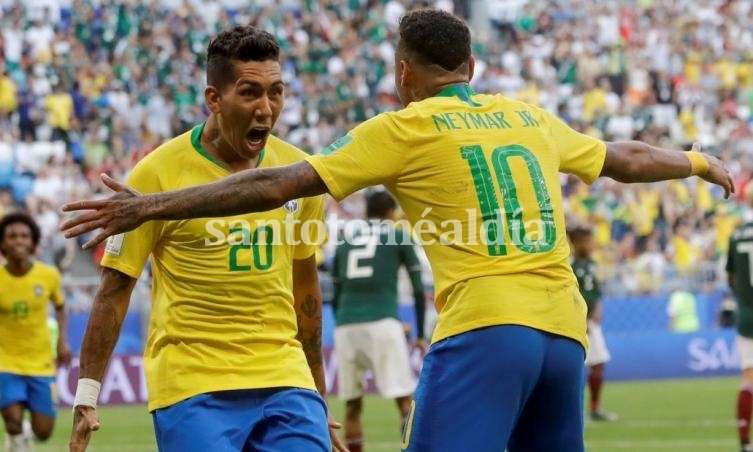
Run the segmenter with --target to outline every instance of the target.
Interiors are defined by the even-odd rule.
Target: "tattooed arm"
[[[103,241],[109,236],[134,229],[144,222],[152,220],[181,219],[230,216],[243,213],[267,211],[280,206],[287,201],[295,198],[316,196],[327,192],[327,187],[311,165],[304,161],[282,167],[244,170],[213,183],[179,190],[140,196],[124,185],[104,176],[102,181],[117,193],[109,199],[103,200],[73,202],[62,207],[64,211],[94,210],[66,221],[60,226],[69,239],[102,227],[102,232],[83,246],[88,249]]]
[[[326,388],[322,352],[322,296],[318,278],[315,255],[306,259],[293,261],[293,290],[298,329],[297,339],[301,342],[309,366],[317,388],[324,398],[326,394]]]
[[[87,378],[101,382],[112,353],[118,339],[120,331],[130,300],[131,293],[136,283],[135,279],[116,270],[104,267],[99,289],[95,297],[81,348],[80,365],[80,378]],[[70,440],[69,451],[76,452],[85,450],[91,437],[91,433],[99,428],[99,422],[94,408],[87,406],[79,405],[74,407],[73,427]]]
[[[316,259],[313,255],[308,258],[294,261],[293,266],[293,290],[298,329],[297,338],[301,343],[316,386],[322,398],[326,400],[326,385],[322,351],[322,297],[317,270]],[[336,431],[342,427],[335,420],[331,414],[328,414],[328,425],[333,452],[348,452],[346,448]]]

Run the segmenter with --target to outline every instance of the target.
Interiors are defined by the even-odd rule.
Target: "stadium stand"
[[[97,176],[101,171],[123,180],[132,165],[164,140],[203,120],[204,53],[210,34],[235,24],[252,23],[274,32],[282,44],[284,72],[288,86],[286,105],[276,133],[311,153],[323,148],[354,124],[398,105],[391,83],[393,75],[392,47],[398,18],[408,8],[429,4],[467,14],[478,31],[474,49],[478,62],[473,87],[480,91],[498,91],[542,106],[584,132],[608,139],[639,139],[677,148],[699,140],[707,151],[721,156],[734,171],[739,194],[753,173],[753,30],[753,6],[746,0],[643,0],[621,4],[587,0],[544,2],[518,0],[413,2],[409,0],[241,1],[226,0],[112,1],[78,0],[1,0],[0,35],[0,191],[9,191],[15,208],[27,208],[44,223],[46,245],[56,248],[43,256],[54,261],[67,247],[56,232],[60,219],[56,207],[71,199],[103,195]],[[691,283],[696,290],[712,291],[724,284],[720,268],[730,231],[746,212],[738,203],[721,201],[715,189],[696,180],[626,187],[605,179],[589,189],[573,178],[562,177],[569,220],[594,226],[608,295],[666,294],[677,281]],[[328,204],[329,211],[345,218],[360,216],[361,200],[357,196],[343,205]],[[66,269],[71,274],[93,276],[98,253]]]

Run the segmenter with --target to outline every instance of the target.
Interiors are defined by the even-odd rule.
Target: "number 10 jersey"
[[[400,111],[381,114],[353,129],[321,154],[307,159],[326,184],[330,193],[338,200],[363,187],[382,183],[394,194],[413,226],[414,237],[424,245],[435,277],[436,307],[440,314],[433,341],[482,327],[503,324],[518,324],[569,337],[586,345],[586,307],[569,264],[569,253],[559,177],[560,172],[570,173],[591,184],[601,173],[606,154],[606,145],[601,141],[577,132],[544,110],[500,95],[476,95],[467,84],[450,85],[432,98],[412,103]]]

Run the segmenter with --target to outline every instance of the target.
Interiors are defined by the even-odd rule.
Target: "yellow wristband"
[[[690,162],[691,166],[691,175],[705,175],[710,169],[708,160],[706,158],[702,153],[694,151],[690,151],[685,153]]]

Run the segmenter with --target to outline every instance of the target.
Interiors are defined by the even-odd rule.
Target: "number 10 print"
[[[499,216],[502,212],[514,246],[526,253],[541,253],[550,251],[555,246],[556,230],[551,200],[545,183],[541,166],[533,153],[525,147],[518,145],[499,146],[492,151],[491,159],[504,204],[504,213],[499,207],[493,178],[481,145],[463,146],[460,151],[463,159],[467,161],[471,171],[484,223],[488,225],[487,234],[488,253],[492,256],[504,256],[508,253]],[[543,237],[533,242],[526,239],[527,232],[523,217],[524,211],[519,200],[514,178],[519,174],[513,175],[509,162],[510,158],[522,158],[525,162],[528,172],[525,176],[530,178],[535,192],[537,210],[543,226]]]

